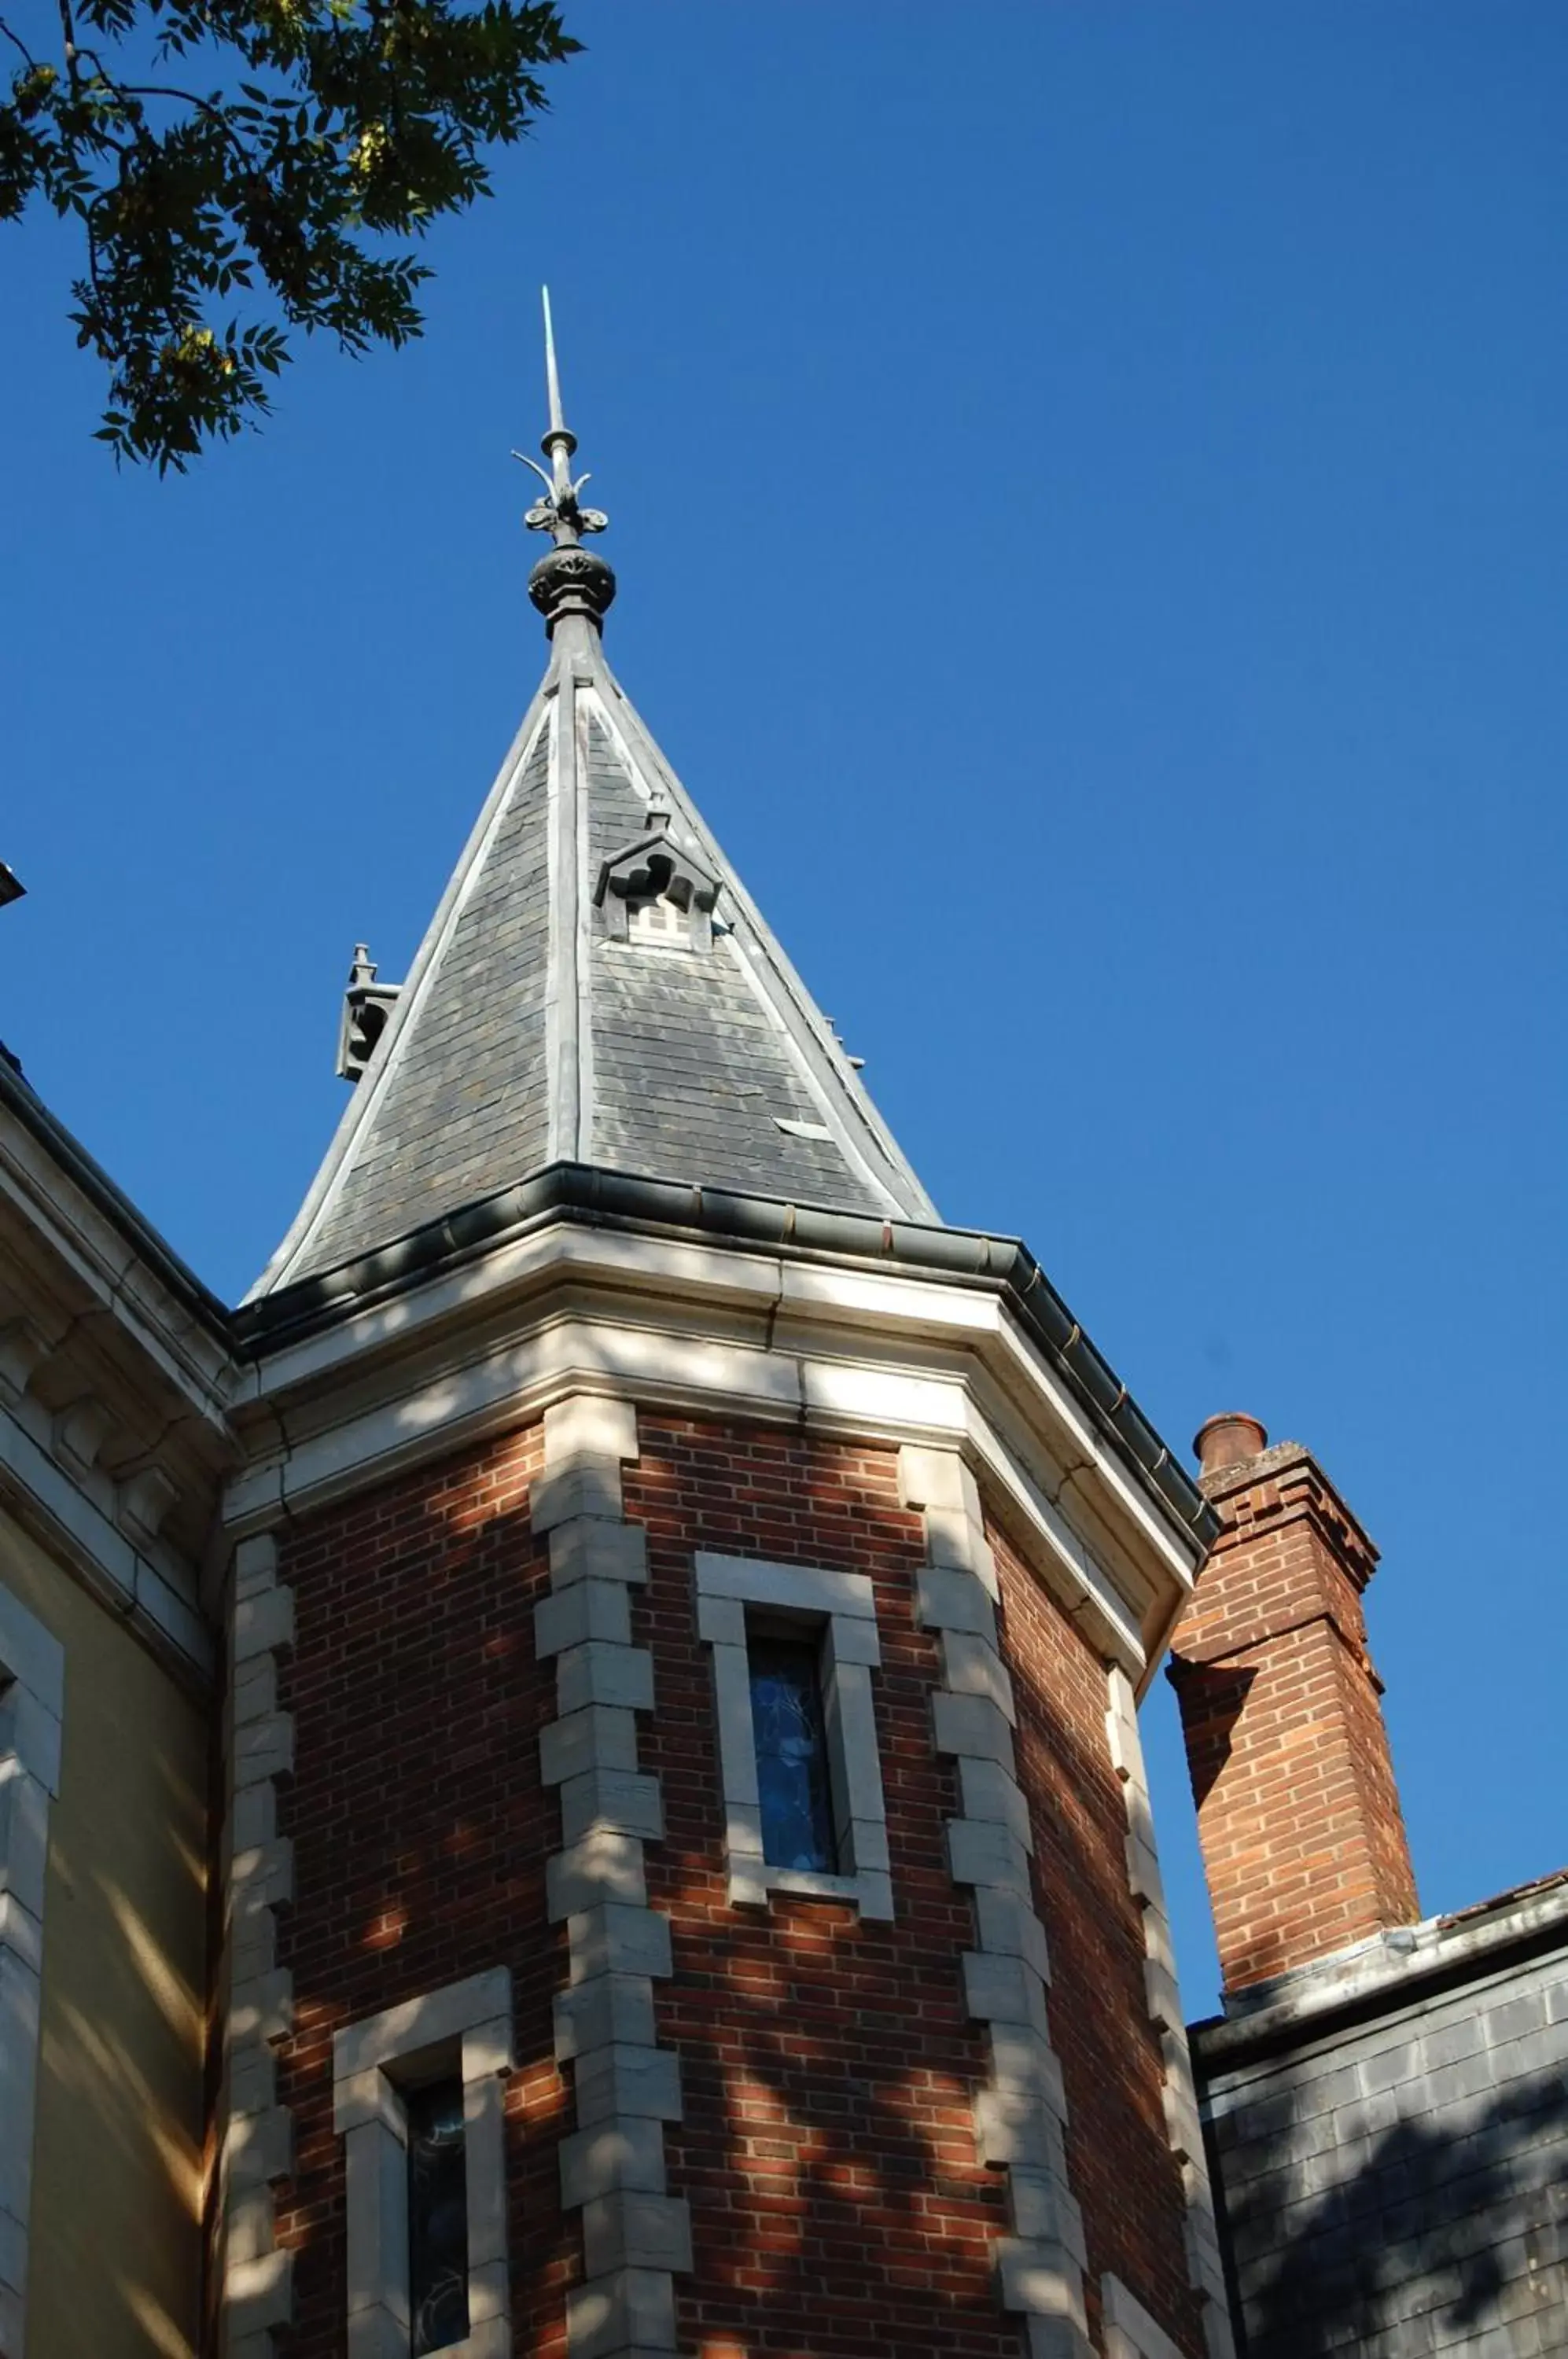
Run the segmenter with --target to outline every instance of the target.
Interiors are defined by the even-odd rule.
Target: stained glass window
[[[454,2078],[409,2092],[407,2095],[409,2280],[413,2359],[462,2343],[469,2333],[466,2175],[462,2082]]]
[[[836,1872],[837,1863],[817,1647],[812,1643],[756,1636],[748,1642],[748,1662],[765,1859],[771,1865],[815,1872]]]

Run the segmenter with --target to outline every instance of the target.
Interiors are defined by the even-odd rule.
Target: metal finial
[[[549,290],[542,291],[550,423],[540,446],[551,464],[549,473],[520,451],[511,453],[539,476],[546,496],[528,511],[525,521],[529,528],[549,531],[558,548],[578,546],[583,535],[604,530],[608,521],[604,512],[581,505],[581,489],[590,478],[586,473],[573,480],[568,462],[577,447],[576,438],[564,420]]]
[[[545,334],[547,379],[550,413],[550,431],[546,439],[546,446],[557,436],[566,432],[561,391],[549,288],[545,286],[541,290]]]
[[[582,505],[581,495],[589,474],[572,478],[569,462],[578,442],[565,422],[549,290],[542,288],[547,386],[550,422],[540,446],[550,463],[549,473],[520,451],[511,453],[540,478],[544,495],[525,514],[527,527],[550,534],[554,553],[539,561],[530,576],[530,594],[553,634],[556,622],[566,613],[584,613],[597,625],[615,595],[615,575],[604,560],[582,549],[583,536],[603,532],[609,521],[604,512]]]

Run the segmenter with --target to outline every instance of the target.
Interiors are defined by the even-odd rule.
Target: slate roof
[[[874,1215],[933,1222],[938,1216],[822,1016],[609,669],[594,625],[575,614],[559,622],[547,676],[496,781],[310,1192],[252,1299],[341,1264],[562,1160]],[[614,910],[594,898],[604,864],[644,838],[663,807],[671,843],[720,880],[712,939],[685,948],[616,937]]]

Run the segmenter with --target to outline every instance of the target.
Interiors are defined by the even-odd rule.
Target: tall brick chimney
[[[1418,1918],[1417,1896],[1361,1602],[1378,1553],[1308,1451],[1293,1441],[1270,1447],[1261,1424],[1234,1413],[1209,1419],[1196,1439],[1203,1488],[1225,1526],[1175,1636],[1169,1673],[1178,1693],[1225,1990],[1233,1993]]]

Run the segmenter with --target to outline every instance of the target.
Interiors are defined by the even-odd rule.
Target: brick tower
[[[1230,2343],[1138,1737],[1136,1699],[1189,1594],[1215,1517],[1017,1242],[943,1226],[822,1017],[606,665],[601,632],[615,586],[573,482],[552,357],[545,491],[528,520],[552,542],[529,581],[551,642],[547,671],[405,984],[394,993],[357,959],[343,1027],[349,1110],[300,1213],[243,1314],[245,1465],[229,1488],[226,1989],[212,2285],[228,2359],[742,2356],[1223,2358]]]

